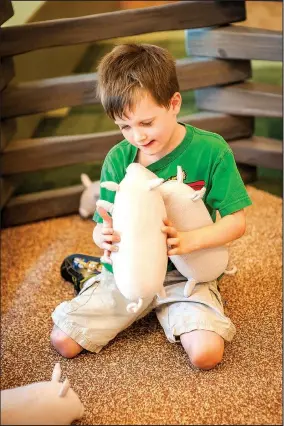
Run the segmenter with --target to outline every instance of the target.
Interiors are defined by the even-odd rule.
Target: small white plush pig
[[[75,420],[83,417],[84,408],[78,396],[70,387],[68,379],[65,380],[64,383],[60,383],[60,378],[61,372],[60,365],[58,362],[54,368],[51,381],[33,383],[28,385],[1,391],[1,425],[69,425]]]
[[[167,268],[167,254],[166,235],[162,232],[163,220],[166,216],[165,206],[161,194],[157,189],[164,180],[159,178],[149,179],[144,172],[145,168],[137,163],[132,163],[127,167],[125,176],[120,184],[113,182],[102,182],[101,186],[116,192],[115,200],[113,204],[98,199],[97,206],[103,207],[112,214],[113,222],[113,228],[120,234],[121,240],[117,245],[120,250],[111,253],[111,258],[116,285],[124,297],[131,301],[126,308],[130,312],[136,312],[141,308],[144,298],[152,298],[156,295],[165,296],[163,284]]]
[[[96,207],[96,202],[99,198],[100,190],[100,181],[98,181],[92,182],[88,176],[87,174],[83,173],[81,175],[81,180],[85,188],[82,193],[80,199],[79,213],[81,217],[86,219],[94,214]]]
[[[183,183],[183,171],[179,165],[177,168],[177,180],[167,181],[160,186],[159,190],[163,197],[166,208],[168,218],[176,229],[180,231],[188,231],[213,224],[213,221],[202,199],[206,188],[196,191],[189,186]],[[188,279],[184,292],[184,296],[190,296],[196,283],[201,282],[207,282],[216,279],[223,273],[233,274],[235,270],[229,271],[225,271],[228,264],[228,249],[224,246],[220,247],[203,249],[187,254],[170,256],[171,261],[173,262],[179,272]]]

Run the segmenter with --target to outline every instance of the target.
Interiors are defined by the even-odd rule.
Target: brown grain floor
[[[37,381],[49,379],[55,362],[60,360],[63,376],[67,376],[85,406],[85,417],[78,423],[83,425],[108,424],[206,424],[277,425],[282,422],[282,199],[249,186],[248,190],[254,203],[247,211],[247,232],[242,238],[231,245],[231,261],[239,267],[237,275],[233,277],[226,276],[221,282],[221,291],[226,304],[226,311],[236,325],[237,333],[232,343],[226,345],[224,360],[216,369],[204,372],[191,367],[180,345],[168,343],[153,313],[121,334],[98,355],[85,352],[71,361],[63,359],[50,346],[49,335],[52,324],[50,313],[62,300],[73,297],[73,287],[60,278],[59,269],[63,258],[72,253],[98,254],[92,242],[92,221],[83,221],[77,216],[55,219],[7,229],[2,232],[1,246],[2,280],[2,366],[2,389],[18,386]]]

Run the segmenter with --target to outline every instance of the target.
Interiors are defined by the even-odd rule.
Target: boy
[[[102,59],[98,69],[98,92],[105,111],[117,124],[125,139],[110,150],[102,166],[101,181],[121,181],[129,164],[136,161],[166,180],[176,178],[177,164],[186,172],[184,182],[193,186],[199,184],[206,187],[204,201],[214,221],[212,225],[188,232],[180,232],[166,219],[162,231],[167,234],[168,255],[189,253],[195,250],[223,245],[242,236],[245,231],[245,219],[244,208],[251,204],[250,200],[236,166],[231,149],[221,136],[177,122],[181,101],[174,60],[168,52],[160,47],[144,44],[127,44],[116,47]],[[97,353],[121,331],[154,309],[169,341],[173,342],[180,341],[193,365],[202,369],[211,369],[223,359],[224,340],[231,341],[235,333],[235,328],[229,318],[225,316],[221,299],[216,281],[196,285],[193,294],[188,298],[183,297],[183,290],[186,279],[169,262],[167,275],[164,283],[167,299],[145,300],[145,310],[136,314],[126,312],[127,300],[122,296],[115,285],[111,265],[105,264],[101,275],[89,279],[77,297],[71,301],[60,304],[51,315],[55,324],[50,340],[58,352],[66,357],[72,358],[84,349]],[[93,235],[95,243],[101,248],[110,252],[118,250],[119,235],[112,227],[112,219],[101,207],[94,215],[96,225]],[[102,188],[100,198],[113,203],[115,194]],[[222,218],[216,223],[216,210]],[[103,220],[108,226],[103,228]]]

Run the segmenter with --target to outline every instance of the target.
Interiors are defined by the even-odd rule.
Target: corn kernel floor
[[[282,273],[282,199],[252,187],[247,187],[253,201],[253,206],[247,209],[247,232],[242,238],[231,245],[231,261],[240,269],[234,277],[225,276],[220,285],[227,313],[236,325],[237,333],[232,343],[226,345],[224,360],[216,369],[204,372],[190,366],[181,346],[168,343],[153,313],[138,322],[117,337],[98,355],[85,352],[72,360],[66,360],[60,357],[50,345],[49,336],[52,325],[50,314],[54,307],[62,301],[73,297],[73,287],[61,279],[59,271],[63,258],[72,253],[99,254],[92,241],[93,221],[83,221],[77,215],[44,221],[3,230],[1,242],[2,284],[2,324],[1,349],[2,389],[50,379],[55,362],[60,360],[63,376],[67,377],[85,406],[85,415],[77,424],[84,425],[135,424],[208,424],[275,425],[282,424]]]

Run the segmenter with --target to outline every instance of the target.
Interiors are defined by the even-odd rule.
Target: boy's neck
[[[156,162],[171,152],[182,142],[184,138],[186,133],[186,129],[184,125],[177,123],[177,125],[168,144],[168,145],[165,150],[160,153],[153,155],[147,155],[140,150],[138,148],[137,158],[136,156],[136,161],[145,167],[146,167]]]

